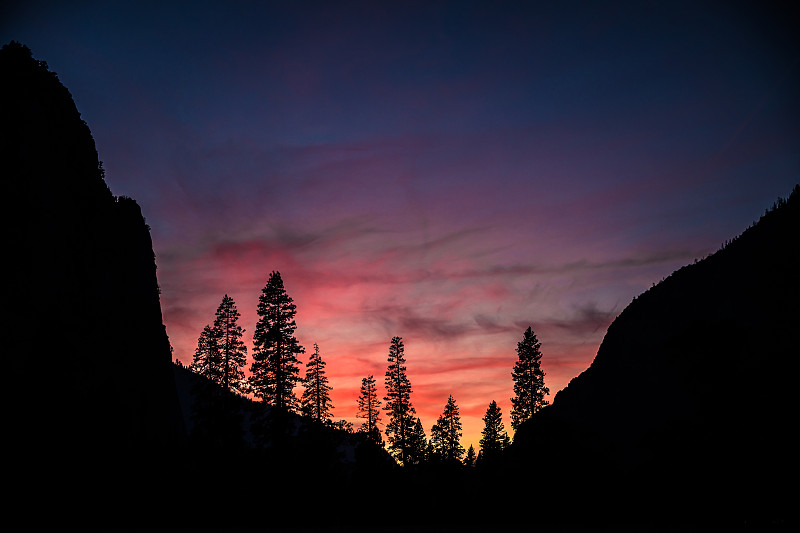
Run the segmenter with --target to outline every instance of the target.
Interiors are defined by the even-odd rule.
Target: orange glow
[[[511,437],[510,413],[513,390],[511,372],[516,359],[516,345],[523,331],[508,327],[487,337],[478,325],[447,335],[446,328],[439,337],[430,337],[429,325],[416,324],[412,317],[406,321],[419,329],[404,336],[408,373],[413,389],[412,402],[427,434],[441,412],[448,396],[452,394],[460,409],[464,434],[462,442],[466,450],[472,444],[478,451],[483,425],[482,419],[490,402],[495,400],[501,408],[506,429]],[[345,285],[329,279],[300,287],[291,273],[283,275],[289,293],[297,305],[297,337],[308,352],[313,343],[319,344],[332,389],[331,395],[335,418],[350,421],[356,429],[363,421],[354,417],[362,377],[375,376],[382,396],[389,342],[393,333],[388,328],[389,321],[380,313],[391,313],[391,306],[380,309],[376,302],[393,300],[389,288],[378,284]],[[187,365],[191,362],[198,335],[204,324],[211,321],[218,301],[209,295],[192,313],[183,308],[165,305],[164,317],[177,360]],[[546,383],[551,391],[550,399],[574,377],[591,363],[600,341],[600,331],[595,346],[589,343],[548,347],[546,336],[541,336]],[[256,320],[255,307],[260,288],[256,278],[262,274],[254,270],[250,261],[232,261],[223,268],[228,274],[227,280],[237,291],[228,291],[237,303],[249,352],[252,348],[252,332]],[[374,316],[363,312],[371,305],[376,308]],[[304,365],[308,358],[308,353],[300,359]],[[247,291],[241,289],[248,285],[253,288]]]

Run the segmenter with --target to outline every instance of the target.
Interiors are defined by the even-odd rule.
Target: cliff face
[[[531,453],[552,458],[552,468],[583,479],[603,480],[607,487],[645,499],[663,497],[665,490],[682,499],[675,509],[695,498],[710,503],[725,500],[728,511],[737,506],[743,514],[759,499],[763,508],[770,508],[788,497],[780,491],[783,477],[793,464],[796,445],[792,422],[796,417],[796,361],[800,337],[800,188],[796,187],[791,196],[763,216],[760,221],[714,255],[679,270],[637,298],[611,324],[591,366],[555,396],[553,404],[519,430],[514,443],[522,458]]]
[[[162,321],[154,255],[149,231],[138,205],[131,199],[114,197],[106,186],[91,132],[79,115],[69,92],[43,62],[35,60],[27,48],[13,42],[0,50],[0,117],[2,124],[2,208],[6,255],[7,318],[4,322],[4,355],[8,400],[3,407],[12,430],[6,433],[22,461],[20,469],[47,463],[51,469],[77,462],[86,470],[108,468],[105,459],[131,454],[163,453],[180,443],[182,432],[172,371],[170,345]]]

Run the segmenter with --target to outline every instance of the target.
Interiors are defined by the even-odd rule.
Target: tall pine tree
[[[231,393],[247,393],[247,384],[242,367],[246,364],[247,349],[242,339],[244,330],[238,323],[240,316],[233,299],[225,293],[216,313],[213,328],[217,339],[221,368],[220,384],[223,390],[221,401],[221,417],[219,429],[219,440],[223,446],[237,446],[241,444],[243,435],[241,414],[239,408],[239,402],[233,397]]]
[[[472,444],[471,443],[467,450],[466,455],[464,459],[463,464],[468,467],[474,467],[476,460],[476,453]]]
[[[423,425],[418,417],[414,423],[412,418],[411,423],[408,429],[406,437],[407,439],[406,444],[405,459],[404,466],[408,467],[421,465],[425,463],[429,456],[429,443],[426,438]]]
[[[516,432],[520,425],[549,403],[544,397],[550,393],[544,382],[545,373],[541,369],[541,360],[542,354],[540,350],[541,344],[529,326],[524,334],[523,339],[517,346],[518,359],[512,373],[514,384],[513,388],[515,395],[511,400],[512,404],[511,421],[512,427]]]
[[[293,412],[297,410],[298,401],[294,393],[294,388],[299,379],[299,364],[298,355],[304,353],[304,349],[295,337],[296,324],[295,322],[296,308],[291,297],[287,294],[279,272],[273,270],[259,298],[257,312],[259,317],[254,332],[254,340],[253,361],[250,369],[251,373],[249,381],[252,393],[264,403],[276,408],[279,413]]]
[[[451,394],[450,395],[442,413],[438,419],[431,432],[431,441],[434,454],[441,459],[447,462],[456,462],[461,460],[461,456],[465,453],[460,441],[462,434],[462,426],[458,407]]]
[[[380,418],[380,401],[377,394],[376,379],[371,375],[362,379],[362,383],[358,403],[357,417],[366,419],[361,428],[362,432],[366,433],[368,437],[378,444],[382,444],[383,440],[378,425]]]
[[[191,436],[197,444],[210,445],[219,445],[219,439],[222,432],[222,403],[220,382],[222,378],[222,369],[217,330],[206,324],[199,337],[196,350],[189,368],[192,372],[191,383],[191,417],[192,421]]]
[[[216,312],[214,328],[217,339],[221,366],[220,373],[221,384],[225,390],[243,393],[247,391],[247,385],[242,367],[245,367],[247,349],[242,339],[244,331],[237,322],[240,316],[233,299],[226,294]]]
[[[501,410],[495,401],[492,401],[489,406],[483,419],[484,423],[484,428],[482,431],[482,437],[479,443],[481,447],[480,456],[481,462],[487,460],[491,460],[498,456],[501,451],[509,445],[509,439],[504,427]]]
[[[410,398],[412,391],[411,385],[406,373],[404,353],[404,347],[401,337],[392,337],[388,359],[389,364],[385,377],[385,384],[387,392],[384,408],[389,417],[389,422],[386,427],[386,432],[389,449],[402,465],[407,465],[410,442],[409,437],[414,424],[414,417],[415,411]]]
[[[220,384],[222,377],[222,371],[221,356],[219,348],[218,335],[218,331],[207,324],[202,331],[198,340],[198,344],[192,362],[189,367],[194,374],[201,376],[210,382]]]
[[[216,312],[213,327],[206,325],[200,336],[194,358],[190,368],[197,376],[192,382],[193,406],[194,436],[215,446],[229,446],[241,443],[242,429],[238,408],[231,393],[246,393],[246,383],[242,369],[246,362],[246,348],[242,339],[244,330],[238,325],[239,314],[232,298],[225,294]]]
[[[305,379],[303,380],[304,390],[301,400],[303,414],[321,423],[327,423],[331,420],[333,406],[330,397],[331,386],[325,372],[325,364],[319,352],[319,347],[315,342],[314,347],[314,352],[307,363]]]

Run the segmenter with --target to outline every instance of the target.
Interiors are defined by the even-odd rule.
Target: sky
[[[92,131],[112,194],[137,199],[151,228],[164,322],[177,360],[190,364],[201,331],[227,293],[236,301],[250,356],[258,295],[275,269],[297,306],[297,337],[306,350],[303,366],[317,342],[330,380],[335,417],[354,422],[361,379],[373,374],[382,387],[391,337],[403,337],[413,403],[428,435],[451,394],[461,410],[465,447],[478,444],[488,403],[498,401],[509,433],[516,346],[529,326],[538,336],[550,399],[591,364],[609,324],[636,296],[680,267],[708,255],[752,224],[779,197],[785,197],[800,180],[800,78],[796,19],[779,7],[753,2],[209,2],[4,2],[0,10],[0,39],[20,41],[59,75]]]

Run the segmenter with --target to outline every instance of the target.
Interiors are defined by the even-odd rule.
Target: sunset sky
[[[465,447],[478,444],[487,406],[496,399],[509,431],[515,348],[529,325],[540,339],[550,398],[591,363],[608,325],[632,298],[683,265],[712,252],[745,229],[800,180],[800,76],[796,21],[787,12],[736,2],[166,2],[5,2],[0,10],[0,38],[22,42],[59,75],[93,133],[112,193],[136,198],[152,231],[164,319],[176,359],[190,364],[199,335],[226,293],[235,298],[250,353],[257,298],[272,270],[278,270],[297,306],[297,336],[309,356],[318,342],[331,381],[335,416],[353,421],[361,378],[373,373],[382,388],[391,336],[403,337],[413,402],[428,434],[451,393],[461,409]]]

